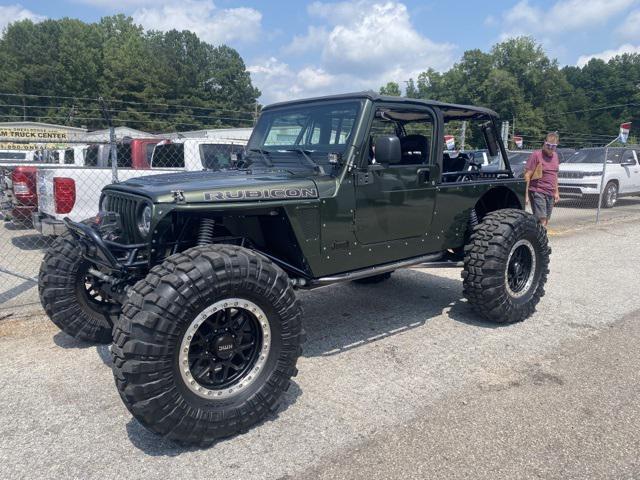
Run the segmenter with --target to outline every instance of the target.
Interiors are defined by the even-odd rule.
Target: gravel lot
[[[637,357],[639,299],[637,295],[640,222],[625,213],[614,222],[574,232],[574,227],[559,228],[551,242],[553,247],[549,286],[537,313],[529,321],[504,328],[477,321],[463,300],[459,270],[398,271],[390,282],[369,286],[346,284],[302,294],[308,342],[297,367],[301,370],[275,419],[208,449],[182,449],[147,432],[126,412],[113,384],[108,348],[82,345],[53,328],[42,316],[19,310],[0,322],[0,478],[329,478],[415,475],[425,478],[640,477]],[[595,393],[624,385],[610,402]],[[616,357],[618,344],[637,354]],[[527,428],[544,419],[546,428]]]

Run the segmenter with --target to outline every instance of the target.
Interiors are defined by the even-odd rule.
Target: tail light
[[[64,214],[68,213],[72,210],[76,200],[76,194],[75,181],[70,178],[65,178],[57,177],[53,179],[55,210],[57,214]]]
[[[33,177],[35,173],[35,168],[33,171],[21,170],[14,170],[12,173],[12,177],[13,191],[16,196],[24,196],[32,194],[35,194],[35,183]]]

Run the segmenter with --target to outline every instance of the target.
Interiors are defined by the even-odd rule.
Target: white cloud
[[[605,61],[605,62],[619,55],[625,54],[631,54],[636,53],[640,54],[640,45],[635,46],[630,44],[625,44],[615,49],[606,50],[602,52],[593,54],[580,56],[577,62],[577,66],[582,67],[588,63],[592,58],[601,59]]]
[[[309,26],[306,34],[301,36],[298,35],[294,36],[290,44],[285,47],[283,51],[288,54],[301,54],[316,50],[322,49],[328,38],[329,32],[324,26],[318,27],[312,25]]]
[[[448,69],[453,63],[455,46],[449,43],[436,43],[417,32],[413,26],[406,5],[395,1],[373,0],[355,0],[332,3],[314,2],[307,9],[309,14],[318,24],[310,26],[305,35],[294,37],[291,43],[283,49],[283,54],[296,54],[305,53],[309,63],[299,69],[293,69],[287,64],[275,58],[269,58],[250,67],[255,84],[263,91],[263,102],[323,94],[372,89],[376,90],[388,81],[402,82],[431,67],[440,70]]]
[[[628,40],[640,40],[640,10],[635,10],[630,13],[625,19],[624,21],[616,31],[619,36]]]
[[[555,36],[568,31],[577,30],[605,23],[613,17],[625,11],[634,4],[637,0],[558,0],[549,8],[543,8],[533,5],[527,0],[522,0],[502,14],[502,23],[503,29],[501,38],[505,38],[529,34],[538,35],[542,34]]]
[[[151,6],[137,9],[133,14],[134,21],[147,29],[166,31],[173,29],[193,31],[201,39],[214,45],[219,45],[224,43],[250,41],[255,40],[261,33],[261,26],[262,14],[255,9],[242,7],[225,9],[218,9],[211,0],[172,0],[168,2],[161,2],[156,6]]]
[[[323,62],[331,72],[350,72],[366,75],[386,70],[394,70],[401,69],[407,72],[425,68],[429,66],[438,69],[447,68],[452,62],[452,53],[455,47],[448,43],[436,43],[418,33],[412,26],[406,6],[397,2],[375,3],[360,1],[355,3],[357,15],[345,17],[344,23],[337,24],[330,32],[322,53]],[[343,4],[338,4],[336,18],[340,18],[340,11],[344,9]]]
[[[44,20],[46,17],[36,14],[19,4],[13,4],[15,5],[0,6],[0,35],[1,37],[6,27],[12,22],[28,19],[37,22]]]

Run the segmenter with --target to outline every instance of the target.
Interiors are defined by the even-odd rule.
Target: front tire
[[[506,209],[489,213],[474,229],[469,242],[465,248],[464,269],[462,274],[464,281],[464,294],[473,308],[486,319],[498,323],[511,323],[521,321],[529,317],[544,294],[544,286],[547,279],[550,251],[546,231],[533,216],[521,210]]]
[[[219,439],[245,431],[277,410],[283,395],[297,371],[295,367],[304,336],[301,324],[301,308],[285,272],[266,258],[244,248],[227,245],[211,245],[194,248],[168,258],[134,286],[114,332],[113,359],[116,385],[127,408],[142,425],[155,433],[182,444],[206,446]]]
[[[611,181],[606,184],[604,192],[603,190],[602,201],[601,206],[604,208],[613,208],[617,202],[618,197],[619,193],[618,186],[616,182]]]
[[[119,312],[119,306],[101,297],[96,288],[94,279],[87,273],[90,265],[81,255],[81,250],[75,239],[68,231],[55,239],[45,255],[40,267],[38,285],[39,295],[42,306],[53,323],[64,332],[73,337],[87,342],[105,344],[112,343],[112,325]]]

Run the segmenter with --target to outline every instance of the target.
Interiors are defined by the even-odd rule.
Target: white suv
[[[597,201],[603,180],[603,162],[606,148],[587,148],[578,151],[564,162],[560,164],[559,175],[559,189],[561,198],[574,198]],[[640,147],[609,147],[604,178],[604,188],[602,194],[602,207],[609,208],[613,207],[621,196],[640,194],[640,167],[639,163]]]

